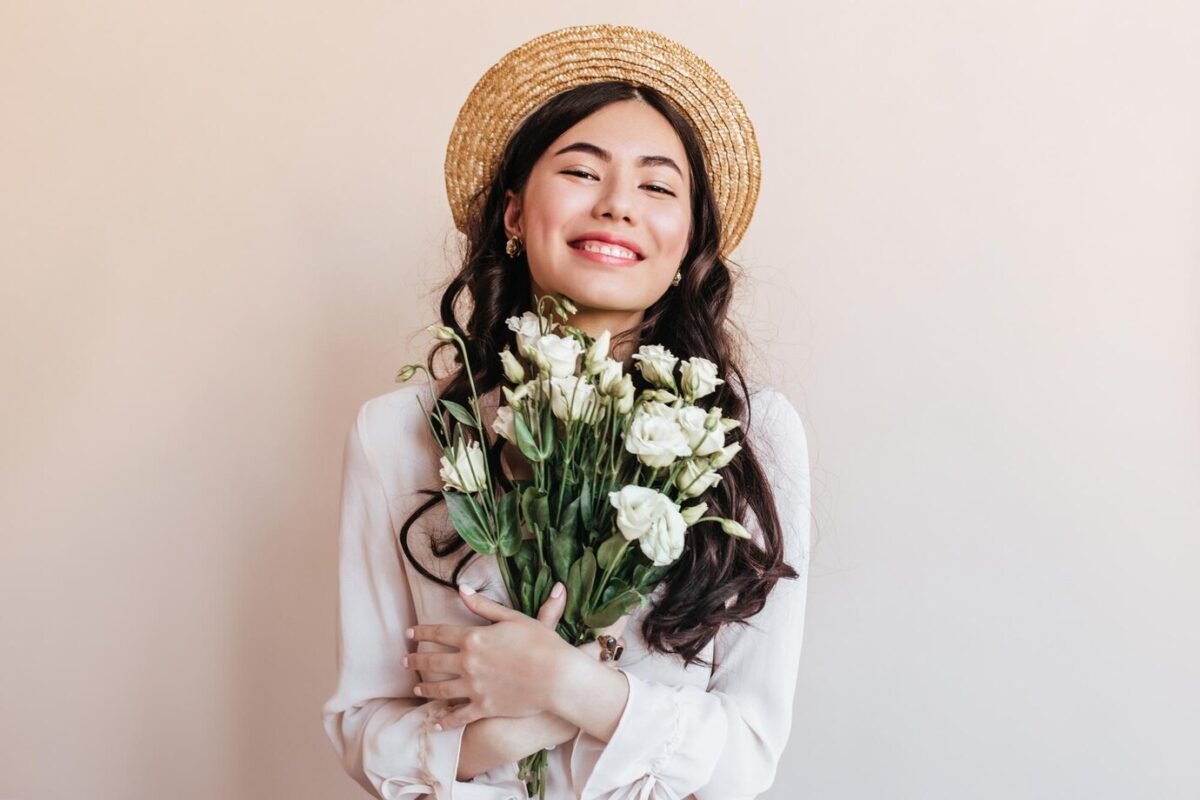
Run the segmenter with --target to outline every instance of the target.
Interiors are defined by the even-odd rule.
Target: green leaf
[[[562,511],[558,526],[561,531],[572,539],[576,539],[576,532],[579,512],[581,501],[579,497],[575,497]],[[566,495],[571,496],[574,490],[569,485],[566,489]]]
[[[520,590],[522,606],[521,612],[529,616],[536,616],[533,596],[534,586],[532,580],[523,578]]]
[[[499,524],[498,539],[499,550],[502,555],[509,557],[516,555],[521,548],[521,535],[518,517],[519,494],[514,490],[504,495],[497,504],[498,520]]]
[[[577,618],[581,595],[581,559],[572,563],[569,568],[565,583],[567,592],[567,597],[562,619],[566,623],[573,624]]]
[[[641,591],[657,585],[670,571],[673,564],[659,567],[648,565],[639,565],[634,568],[633,579],[634,587]]]
[[[581,587],[584,597],[590,597],[593,590],[597,571],[597,562],[593,550],[589,547],[585,547],[582,558],[581,573]]]
[[[533,598],[533,603],[531,606],[531,615],[535,615],[537,611],[547,598],[553,581],[549,566],[544,562],[540,568],[534,585]]]
[[[601,545],[597,554],[597,562],[600,570],[609,570],[610,566],[628,544],[627,540],[620,534],[618,533],[613,535]]]
[[[440,401],[450,412],[453,417],[461,423],[472,428],[476,428],[479,424],[472,413],[466,408],[460,404],[450,400],[442,399]]]
[[[578,556],[580,547],[578,539],[574,536],[574,524],[569,531],[565,523],[562,529],[555,529],[551,531],[551,560],[557,578],[565,582],[568,576],[570,567]],[[577,500],[567,507],[567,513],[570,518],[574,517]]]
[[[475,552],[483,554],[494,554],[498,546],[491,539],[487,529],[486,516],[471,495],[445,489],[442,493],[446,501],[451,522],[455,530]]]
[[[533,566],[536,562],[536,554],[537,544],[535,539],[523,539],[521,545],[513,560],[517,570],[520,574],[523,582],[526,574],[532,575]]]
[[[555,423],[556,419],[553,415],[551,409],[551,403],[545,402],[542,412],[541,425],[543,438],[541,455],[543,460],[549,458],[553,452],[556,438],[555,433]]]
[[[614,577],[610,579],[609,584],[604,587],[600,595],[599,604],[602,605],[608,602],[620,594],[632,588],[626,581],[620,578]]]
[[[581,518],[585,529],[591,529],[593,525],[592,492],[591,480],[589,476],[585,476],[581,484],[579,497]]]
[[[516,431],[518,448],[528,461],[535,463],[539,463],[545,460],[542,454],[537,447],[532,433],[521,412],[514,412],[514,426]]]
[[[585,616],[583,622],[594,630],[602,629],[614,623],[641,603],[641,597],[638,592],[632,589],[627,589],[602,605],[592,613]]]
[[[596,575],[596,561],[591,548],[584,548],[582,556],[571,565],[568,575],[567,587],[568,591],[567,602],[563,617],[574,623],[584,613],[588,606]]]
[[[522,494],[521,505],[524,517],[531,525],[535,525],[545,531],[549,526],[549,503],[547,490],[531,487]]]

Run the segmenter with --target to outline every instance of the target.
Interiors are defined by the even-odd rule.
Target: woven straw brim
[[[703,144],[707,170],[721,218],[721,255],[728,256],[741,240],[750,221],[759,192],[761,161],[753,127],[745,108],[724,79],[709,64],[679,44],[655,32],[629,26],[593,25],[568,27],[539,36],[508,53],[479,79],[460,111],[450,137],[445,160],[446,189],[456,227],[465,233],[472,203],[493,176],[509,137],[525,117],[554,95],[583,84],[613,80],[651,87],[665,94],[694,126]]]

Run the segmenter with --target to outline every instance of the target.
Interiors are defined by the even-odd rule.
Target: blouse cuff
[[[580,800],[597,800],[610,797],[683,798],[709,781],[724,746],[728,723],[719,700],[702,690],[646,681],[624,670],[619,670],[626,676],[629,686],[628,701],[608,744],[581,730],[574,739],[569,768],[572,784]]]
[[[438,800],[527,800],[528,796],[514,764],[500,765],[468,781],[457,781],[457,775],[461,744],[465,729],[463,725],[440,731],[434,730],[433,725],[449,711],[446,701],[430,701],[395,720],[372,719],[372,724],[382,725],[377,736],[367,736],[366,741],[372,743],[364,754],[364,765],[372,783],[380,788],[381,797],[387,800],[428,797]],[[394,754],[409,752],[416,741],[417,763],[406,769],[388,770],[389,774],[382,774],[380,768],[394,759]]]

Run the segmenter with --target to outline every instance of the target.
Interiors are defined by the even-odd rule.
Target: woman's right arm
[[[428,795],[459,800],[513,800],[526,797],[514,764],[505,763],[466,782],[457,779],[463,726],[437,731],[431,726],[446,711],[446,701],[427,701],[413,694],[416,674],[402,665],[409,646],[403,632],[417,621],[413,601],[399,558],[384,485],[366,447],[374,413],[394,414],[396,409],[366,402],[360,411],[345,444],[339,546],[339,591],[337,633],[338,680],[336,690],[322,708],[324,728],[347,773],[374,796],[391,800]]]

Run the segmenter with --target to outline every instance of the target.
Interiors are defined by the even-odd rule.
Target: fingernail
[[[419,685],[414,687],[414,693],[419,696],[423,696],[423,690]]]
[[[436,731],[442,731],[443,729],[442,725],[439,723],[435,723],[432,728]]]
[[[554,586],[551,591],[551,596],[555,598],[561,597],[564,592],[564,588],[561,582],[556,582]]]
[[[409,660],[407,656],[406,655],[403,659],[403,665],[406,667],[410,666],[409,665]]]
[[[466,584],[459,584],[459,590],[465,595],[472,595],[476,593],[476,590],[470,586]]]
[[[410,639],[414,638],[414,631],[411,627],[406,630],[406,637]]]

